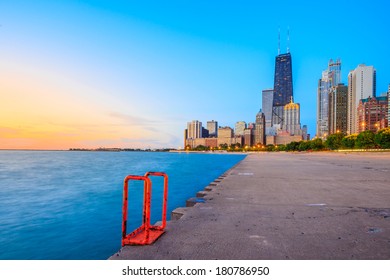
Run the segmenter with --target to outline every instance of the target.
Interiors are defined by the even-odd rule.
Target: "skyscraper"
[[[317,122],[316,133],[317,137],[324,138],[329,134],[329,94],[332,89],[340,83],[341,79],[341,62],[338,58],[335,62],[331,58],[328,65],[328,68],[322,72],[322,78],[319,80],[317,94]]]
[[[235,128],[235,135],[239,135],[243,136],[244,135],[244,131],[246,128],[246,122],[242,121],[238,121],[237,123],[236,121]]]
[[[360,125],[358,119],[358,113],[357,108],[361,99],[365,99],[371,97],[376,97],[376,71],[373,66],[368,66],[361,64],[354,70],[349,73],[348,78],[348,112],[347,133],[349,134],[358,133]]]
[[[293,103],[293,99],[291,97],[291,102],[284,107],[284,121],[283,130],[284,130],[290,133],[290,135],[302,135],[301,127],[300,122],[300,107],[299,103]]]
[[[328,73],[329,71],[328,77],[330,81],[332,86],[336,86],[341,83],[341,63],[340,59],[338,59],[335,61],[334,62],[331,58],[328,64]]]
[[[387,113],[388,121],[388,126],[390,126],[390,83],[388,86],[387,96],[388,100],[388,115]]]
[[[256,118],[254,133],[254,143],[255,145],[260,144],[264,145],[265,143],[265,116],[264,114],[261,110],[257,113]]]
[[[359,133],[363,131],[370,130],[375,132],[388,126],[387,113],[388,107],[388,103],[387,96],[381,96],[379,97],[370,97],[366,99],[360,99],[358,107],[358,120],[359,124],[358,131]]]
[[[187,125],[187,139],[193,139],[202,138],[202,123],[196,120],[191,121],[193,122],[188,122]]]
[[[292,72],[292,62],[291,55],[288,50],[288,53],[284,54],[280,54],[276,56],[275,63],[274,88],[273,97],[272,120],[272,126],[283,126],[283,107],[289,103],[293,95]]]
[[[207,129],[209,132],[209,137],[217,137],[218,135],[218,122],[213,120],[211,121],[207,121]]]
[[[347,103],[348,97],[348,87],[343,84],[339,84],[335,87],[333,87],[329,94],[329,134],[340,133],[347,134],[347,112],[348,112],[347,108],[348,102]]]
[[[266,89],[262,91],[262,110],[265,116],[266,130],[266,135],[269,135],[270,133],[269,131],[272,125],[272,118],[273,98],[273,89]]]
[[[302,137],[304,141],[309,140],[310,140],[310,136],[308,134],[308,129],[307,125],[303,125],[302,128]]]
[[[234,135],[233,129],[231,127],[225,126],[227,127],[219,127],[218,130],[218,146],[222,145],[226,145],[230,146],[232,143],[232,139]]]
[[[250,127],[252,128],[246,128],[244,131],[244,145],[247,146],[252,146],[253,142],[252,144],[252,129],[254,128]]]

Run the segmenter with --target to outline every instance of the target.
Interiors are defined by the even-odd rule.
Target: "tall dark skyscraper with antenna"
[[[283,124],[283,110],[284,106],[291,102],[293,95],[292,70],[292,61],[290,52],[289,47],[289,33],[288,31],[287,46],[287,53],[283,54],[280,54],[280,32],[279,30],[278,51],[278,55],[275,60],[274,90],[273,100],[272,123],[273,126],[279,125],[282,126]]]

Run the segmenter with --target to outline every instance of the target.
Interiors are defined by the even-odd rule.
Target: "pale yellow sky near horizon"
[[[56,149],[109,147],[128,148],[160,147],[164,141],[169,145],[170,138],[169,134],[148,127],[148,123],[155,123],[157,122],[140,116],[134,117],[130,112],[135,108],[133,104],[123,104],[118,100],[112,99],[108,93],[74,80],[68,79],[59,73],[52,73],[41,71],[38,67],[34,69],[30,68],[26,65],[7,65],[7,71],[3,71],[2,81],[0,86],[1,92],[0,100],[1,104],[0,117],[0,149]],[[158,139],[161,143],[155,143],[149,139]]]

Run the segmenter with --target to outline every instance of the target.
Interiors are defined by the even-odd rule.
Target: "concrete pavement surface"
[[[190,207],[177,209],[171,217],[181,219],[169,221],[165,233],[154,244],[146,246],[125,246],[109,259],[241,259],[275,259],[279,260],[292,259],[300,260],[313,259],[325,260],[330,259],[390,259],[390,153],[381,152],[341,153],[334,152],[304,153],[251,153],[240,163],[210,184],[204,191],[197,195],[205,200]]]

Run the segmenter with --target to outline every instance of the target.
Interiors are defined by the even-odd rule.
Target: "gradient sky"
[[[342,82],[347,83],[348,72],[362,63],[375,66],[377,73],[377,95],[386,91],[390,80],[390,20],[388,15],[390,4],[387,0],[357,1],[201,1],[35,1],[0,0],[0,149],[57,149],[111,147],[151,148],[183,146],[183,132],[188,121],[199,120],[205,124],[209,120],[217,120],[221,126],[234,126],[236,121],[254,122],[256,114],[261,107],[261,90],[273,87],[274,64],[277,53],[279,26],[281,31],[281,50],[285,52],[288,25],[290,29],[290,48],[293,66],[294,101],[301,104],[301,124],[307,124],[311,135],[315,135],[317,83],[329,60],[340,58],[342,62]]]

